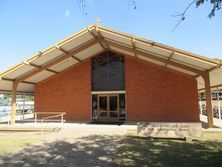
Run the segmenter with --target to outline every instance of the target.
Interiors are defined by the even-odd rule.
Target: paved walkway
[[[10,154],[0,157],[0,166],[3,167],[46,167],[54,167],[85,166],[83,167],[92,166],[112,166],[112,158],[115,154],[117,149],[121,144],[121,140],[128,130],[136,130],[136,125],[99,125],[80,123],[66,123],[62,125],[62,129],[58,132],[45,133],[41,134],[21,133],[13,134],[13,137],[22,140],[33,138],[41,138],[43,141]],[[26,124],[17,124],[16,126],[28,127],[45,126],[44,124],[24,123]],[[47,126],[51,128],[61,126],[61,124],[55,123],[48,123]],[[0,136],[1,139],[10,139],[10,134],[5,136]]]
[[[54,166],[52,167],[85,166],[83,167],[92,166],[111,166],[112,158],[116,151],[117,147],[120,147],[122,137],[127,131],[127,129],[134,128],[136,126],[130,126],[124,125],[120,126],[116,125],[97,125],[75,124],[65,124],[61,131],[47,134],[42,134],[41,137],[44,138],[44,142],[29,147],[16,152],[17,153],[10,154],[0,158],[0,166],[5,167],[35,167],[39,166],[43,167],[47,167]],[[23,135],[19,137],[24,139],[31,136]],[[54,126],[53,124],[50,126]]]

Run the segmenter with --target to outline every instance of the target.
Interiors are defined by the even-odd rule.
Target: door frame
[[[120,109],[119,98],[119,94],[97,94],[97,101],[98,105],[97,103],[98,120],[119,120],[119,117],[120,113],[119,115]],[[110,110],[110,97],[113,97],[111,96],[117,97],[117,110],[113,111]],[[105,111],[104,110],[100,110],[100,103],[99,98],[102,97],[106,97],[107,101],[106,99],[107,104],[106,109]],[[100,118],[99,114],[103,112],[106,112],[107,112],[107,117],[105,118]],[[116,118],[112,118],[110,115],[111,112],[117,113],[117,117]]]

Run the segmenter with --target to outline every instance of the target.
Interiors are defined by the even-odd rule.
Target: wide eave
[[[134,57],[151,64],[177,73],[183,75],[197,79],[198,85],[198,89],[200,90],[204,89],[204,82],[201,76],[205,73],[209,71],[210,79],[210,85],[212,89],[222,88],[222,62],[218,59],[212,59],[182,50],[172,47],[124,33],[100,26],[92,25],[56,44],[42,51],[4,72],[0,74],[0,92],[11,92],[12,88],[13,82],[19,82],[17,92],[24,93],[34,93],[36,85],[41,82],[66,70],[71,68],[77,64],[86,60],[105,51],[110,51],[128,56]]]

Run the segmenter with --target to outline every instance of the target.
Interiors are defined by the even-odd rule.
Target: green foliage
[[[221,6],[222,0],[196,0],[196,6],[198,7],[203,4],[207,1],[209,1],[212,5],[213,6],[210,13],[209,13],[208,17],[211,18],[214,16],[215,16],[216,11],[220,10],[221,8]]]

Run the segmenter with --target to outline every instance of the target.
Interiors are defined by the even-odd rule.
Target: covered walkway
[[[35,93],[35,87],[37,84],[55,76],[87,60],[92,57],[102,53],[108,51],[133,57],[150,65],[163,69],[171,71],[175,73],[196,79],[198,83],[198,90],[204,90],[206,95],[206,103],[208,127],[214,127],[212,114],[211,89],[222,87],[222,61],[217,59],[212,59],[178,49],[155,42],[120,32],[97,25],[93,25],[88,27],[68,38],[40,52],[10,69],[0,74],[0,92],[8,92],[12,93],[12,102],[11,125],[15,125],[16,101],[16,93]]]

